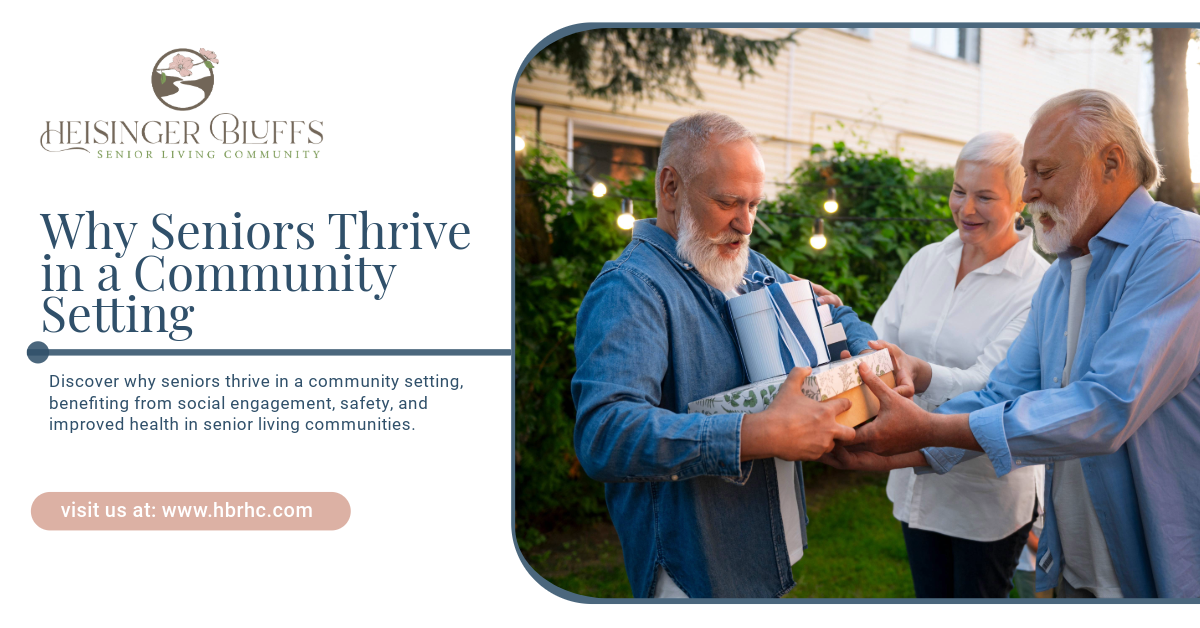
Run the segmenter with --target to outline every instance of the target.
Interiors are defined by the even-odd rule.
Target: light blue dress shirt
[[[1060,385],[1066,359],[1066,333],[1071,265],[1063,256],[1047,272],[1034,298],[1028,323],[992,373],[985,390],[962,394],[937,409],[942,414],[970,413],[970,428],[999,476],[1026,465],[1047,464],[1045,495],[1052,495],[1053,461],[1080,458],[1086,482],[1124,597],[1200,597],[1200,216],[1155,201],[1139,187],[1088,245],[1094,259],[1086,280],[1086,304],[1069,386]],[[1052,502],[1045,504],[1045,524],[1038,551],[1037,589],[1056,586],[1062,565],[1061,546]],[[972,453],[950,447],[923,450],[933,469],[943,474]]]

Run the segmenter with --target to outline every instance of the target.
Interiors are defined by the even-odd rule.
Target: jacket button
[[[678,480],[678,475],[672,475],[671,478],[671,480],[675,481]]]

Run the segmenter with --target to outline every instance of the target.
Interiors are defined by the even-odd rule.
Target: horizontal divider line
[[[47,350],[48,356],[361,356],[445,356],[456,357],[479,356],[512,356],[512,349],[64,349],[52,348]]]

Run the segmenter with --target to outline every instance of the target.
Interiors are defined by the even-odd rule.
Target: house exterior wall
[[[935,166],[952,165],[962,144],[981,131],[1002,130],[1024,137],[1033,111],[1049,97],[1084,86],[1105,89],[1123,98],[1135,112],[1149,112],[1149,94],[1142,84],[1149,69],[1144,56],[1136,51],[1120,56],[1110,53],[1105,39],[1072,38],[1070,29],[982,29],[979,64],[946,57],[911,43],[909,28],[871,29],[867,37],[822,27],[801,31],[795,44],[782,49],[773,67],[761,62],[754,64],[760,75],[740,83],[730,70],[721,71],[704,61],[698,62],[694,75],[704,99],[681,105],[662,99],[614,108],[612,103],[572,95],[566,75],[541,69],[534,81],[519,80],[516,99],[542,104],[541,138],[550,145],[568,147],[573,136],[656,145],[671,120],[706,108],[730,114],[760,136],[769,181],[780,182],[809,155],[812,144],[828,146],[837,139],[867,150],[883,149]],[[535,109],[518,105],[516,112],[518,134],[533,136]],[[789,29],[726,29],[752,38],[784,37]],[[570,151],[556,149],[567,160]]]

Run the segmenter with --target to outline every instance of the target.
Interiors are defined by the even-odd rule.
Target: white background
[[[54,358],[35,366],[24,357],[27,344],[38,339],[54,347],[509,348],[511,343],[510,104],[514,79],[526,54],[544,37],[567,24],[602,21],[716,21],[988,19],[1037,21],[1151,19],[1107,12],[1109,3],[1090,3],[1085,15],[1035,2],[983,7],[943,3],[915,14],[910,6],[776,4],[752,8],[705,1],[653,9],[643,2],[531,3],[290,3],[258,8],[245,3],[31,3],[6,5],[0,18],[0,108],[3,290],[0,395],[0,616],[2,624],[249,625],[529,624],[602,625],[633,621],[715,624],[770,619],[785,623],[882,623],[925,627],[946,620],[994,625],[1090,620],[1127,623],[1145,612],[1131,607],[733,605],[676,606],[582,605],[552,596],[526,575],[511,537],[511,369],[509,358],[243,359]],[[227,220],[314,222],[317,248],[307,252],[165,252],[169,263],[342,263],[326,214],[368,209],[373,219],[466,222],[472,227],[468,250],[365,252],[369,263],[398,264],[394,280],[382,302],[361,293],[257,295],[139,294],[138,304],[193,305],[194,339],[174,344],[158,334],[42,334],[41,255],[51,252],[38,214],[89,210],[110,221],[139,222],[130,261],[149,253],[150,217],[162,210],[192,222]],[[136,374],[170,375],[453,375],[465,381],[464,391],[430,393],[431,411],[410,417],[417,429],[409,433],[262,434],[258,433],[64,434],[47,431],[48,374]],[[28,508],[38,494],[49,491],[338,491],[348,498],[354,514],[337,532],[46,532],[33,525]],[[221,111],[256,120],[323,120],[325,138],[317,161],[109,161],[76,151],[46,154],[37,145],[46,120],[197,120],[203,126]],[[214,95],[192,112],[174,112],[158,104],[146,82],[153,61],[170,48],[202,46],[219,54]],[[126,295],[132,287],[132,265],[101,251],[56,251],[52,262],[80,264],[90,291],[70,302],[94,303],[95,268],[120,263]],[[1196,19],[1162,9],[1159,19]]]

